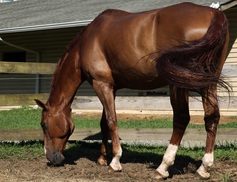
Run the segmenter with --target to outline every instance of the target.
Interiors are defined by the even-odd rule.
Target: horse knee
[[[114,117],[112,118],[108,118],[107,121],[107,125],[108,129],[110,132],[114,132],[117,128],[117,122],[115,118]]]
[[[209,115],[204,117],[205,124],[205,128],[207,132],[209,131],[213,131],[217,130],[217,127],[219,123],[220,117],[220,113],[218,112],[219,113],[215,113],[211,115]]]
[[[207,124],[208,123],[211,121],[215,123],[218,123],[220,118],[220,115],[219,110],[218,112],[214,112],[214,113],[209,115],[205,115],[204,120]]]

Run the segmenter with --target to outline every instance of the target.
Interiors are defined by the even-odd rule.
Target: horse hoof
[[[170,174],[167,175],[168,172],[164,174],[159,173],[161,172],[155,171],[154,177],[153,178],[157,180],[162,180],[166,179],[169,175]]]
[[[108,165],[107,160],[104,159],[104,157],[99,157],[97,161],[97,164],[101,166],[107,166]]]
[[[109,165],[109,170],[108,168],[109,173],[120,172],[122,172],[122,168],[116,170],[114,169],[110,166]]]
[[[198,176],[199,176],[203,179],[209,179],[210,177],[210,173],[206,172],[201,172],[201,173],[197,171]]]
[[[197,171],[197,173],[201,178],[205,179],[209,179],[210,177],[210,173],[206,171],[206,169],[202,166],[201,165]]]

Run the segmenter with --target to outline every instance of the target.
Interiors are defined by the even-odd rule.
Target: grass
[[[19,109],[6,110],[0,111],[0,129],[38,129],[40,128],[41,110],[39,109],[36,110],[29,107],[23,107]]]
[[[27,107],[21,107],[23,108],[4,111],[0,111],[0,129],[40,129],[41,111],[41,109],[34,109]],[[119,121],[117,125],[121,128],[172,128],[172,119],[155,119],[151,120],[137,120]],[[90,119],[86,118],[73,117],[73,119],[75,123],[76,128],[100,128],[99,119]],[[237,128],[237,118],[233,116],[233,122],[232,122],[225,124],[221,124],[220,123],[219,128]],[[189,124],[188,127],[191,128],[204,128],[204,126],[199,124],[197,125],[193,124]]]
[[[43,156],[43,146],[41,141],[35,141],[37,142],[32,142],[10,143],[0,143],[0,159],[6,159],[14,161],[15,160],[33,160],[41,156]]]

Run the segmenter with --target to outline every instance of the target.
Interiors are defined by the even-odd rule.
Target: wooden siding
[[[228,19],[229,23],[230,38],[229,49],[227,57],[226,62],[223,69],[223,75],[224,75],[226,79],[225,80],[229,82],[232,87],[233,91],[231,94],[231,96],[237,96],[237,6],[234,7],[229,9],[223,12],[226,14],[226,15]],[[219,95],[224,96],[228,95],[228,93],[221,91],[220,90]]]
[[[234,7],[225,11],[224,11],[228,19],[229,23],[230,38],[229,51],[228,56],[226,62],[229,64],[237,64],[237,6],[235,7]]]

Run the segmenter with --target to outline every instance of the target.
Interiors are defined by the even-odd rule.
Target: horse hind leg
[[[205,116],[204,114],[205,128],[207,133],[206,144],[205,153],[202,159],[202,163],[200,167],[198,168],[197,173],[203,178],[210,178],[210,173],[208,172],[208,168],[209,168],[213,165],[214,161],[214,149],[215,141],[217,130],[218,122],[219,124],[220,115],[217,97],[217,90],[216,86],[211,86],[208,91],[203,94],[202,97],[204,110]]]
[[[156,173],[155,178],[158,179],[163,178],[167,178],[169,175],[168,168],[172,165],[174,164],[175,157],[179,146],[183,136],[186,128],[190,120],[189,110],[188,99],[188,91],[185,89],[183,89],[171,86],[170,89],[170,95],[171,103],[173,110],[173,131],[170,142],[161,162],[160,166],[156,169]]]

